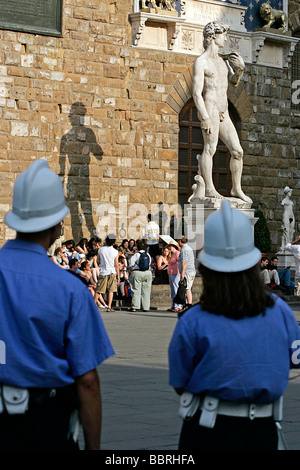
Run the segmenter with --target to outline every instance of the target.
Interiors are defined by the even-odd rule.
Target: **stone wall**
[[[131,45],[131,29],[127,14],[131,11],[131,1],[112,2],[65,0],[64,5],[63,38],[57,38],[0,30],[0,176],[1,180],[0,235],[1,242],[13,234],[2,223],[4,214],[11,204],[13,184],[18,174],[26,168],[33,159],[45,157],[54,171],[69,174],[68,193],[72,216],[65,219],[66,237],[73,236],[76,240],[83,235],[88,237],[97,223],[95,215],[98,203],[119,204],[119,196],[127,197],[130,204],[143,202],[147,206],[163,201],[175,203],[177,199],[177,138],[178,132],[177,117],[163,101],[179,75],[190,65],[192,58],[176,54],[133,49]],[[86,110],[85,116],[81,116],[81,129],[71,126],[69,114],[73,104],[82,102]],[[63,136],[68,133],[68,154],[60,153]],[[87,215],[87,222],[82,215],[82,207],[78,207],[77,201],[82,202],[84,212],[93,212],[93,221]],[[94,156],[92,150],[93,135],[101,150]]]
[[[300,9],[299,11],[300,5],[300,0],[289,0],[289,26],[292,31],[293,31],[300,28]]]
[[[287,185],[294,189],[293,200],[296,204],[295,209],[296,221],[300,228],[300,213],[299,209],[300,193],[298,188],[299,166],[299,123],[292,115],[290,107],[291,99],[291,84],[289,71],[284,72],[280,69],[252,66],[246,73],[245,89],[251,97],[254,112],[247,123],[243,123],[241,135],[242,143],[245,153],[245,165],[243,175],[244,187],[249,186],[248,194],[253,198],[255,208],[261,209],[264,213],[269,225],[274,251],[281,242],[281,227],[283,210],[281,203],[283,197],[283,189]]]
[[[4,214],[11,206],[13,184],[17,176],[36,158],[46,157],[51,169],[65,177],[64,181],[71,213],[65,220],[65,238],[74,237],[77,242],[82,236],[91,237],[99,219],[99,205],[108,204],[118,210],[120,203],[127,201],[129,205],[143,203],[149,209],[161,201],[167,204],[177,204],[178,132],[178,113],[190,93],[191,68],[195,55],[135,48],[131,45],[131,28],[128,16],[131,10],[132,1],[64,0],[63,38],[56,38],[1,30],[0,38],[0,244],[14,234],[2,223]],[[288,184],[295,189],[294,198],[297,205],[296,221],[300,224],[300,193],[297,188],[298,176],[297,147],[299,143],[299,127],[290,112],[291,89],[290,72],[261,66],[248,65],[240,88],[230,90],[230,97],[241,118],[241,141],[245,152],[243,182],[246,194],[254,199],[254,208],[261,207],[267,216],[275,249],[282,216],[280,204],[283,187]]]

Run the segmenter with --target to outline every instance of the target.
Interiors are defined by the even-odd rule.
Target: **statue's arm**
[[[97,159],[102,160],[103,152],[102,148],[101,147],[98,143],[96,139],[96,136],[92,129],[89,129],[88,135],[88,139],[90,143],[90,149],[92,153]]]
[[[193,77],[193,96],[194,100],[198,113],[199,120],[201,121],[201,128],[205,130],[207,133],[211,133],[211,128],[210,117],[206,108],[205,102],[203,98],[203,92],[205,84],[205,70],[204,63],[198,59],[194,62]]]
[[[238,85],[243,75],[245,67],[245,64],[243,59],[240,54],[236,52],[233,52],[228,55],[226,62],[229,71],[228,76],[229,82],[236,86]]]

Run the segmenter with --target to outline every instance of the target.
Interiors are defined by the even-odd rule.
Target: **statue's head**
[[[266,16],[267,16],[271,13],[272,9],[271,5],[267,3],[263,3],[260,8],[260,13],[263,18]]]
[[[293,190],[288,186],[286,186],[283,191],[285,195],[289,194],[289,192],[291,196]]]
[[[70,109],[69,118],[72,125],[82,125],[84,121],[84,117],[86,113],[86,108],[83,103],[79,102],[74,102],[76,103],[73,103]]]
[[[229,30],[231,26],[218,22],[219,21],[214,21],[207,24],[206,25],[203,30],[203,35],[204,39],[203,44],[205,50],[211,42],[215,37],[216,34],[223,34]]]

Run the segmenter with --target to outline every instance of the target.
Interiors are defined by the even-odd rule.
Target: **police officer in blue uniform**
[[[290,367],[299,367],[299,348],[300,330],[292,311],[283,300],[266,291],[260,276],[258,264],[261,255],[254,245],[253,229],[247,216],[236,209],[232,209],[228,200],[223,200],[222,209],[208,216],[204,230],[204,246],[199,255],[200,269],[203,279],[203,290],[199,303],[188,309],[178,321],[169,346],[170,383],[181,397],[179,413],[184,420],[180,437],[179,450],[248,449],[271,449],[283,448],[281,426],[282,398],[288,383]]]
[[[35,161],[17,179],[14,187],[12,209],[5,215],[5,223],[16,232],[16,238],[6,242],[0,251],[0,339],[5,348],[5,361],[0,362],[0,449],[57,450],[77,449],[78,422],[82,425],[86,450],[100,449],[101,403],[100,384],[96,367],[114,353],[112,346],[90,292],[83,283],[52,262],[47,255],[47,250],[57,238],[61,222],[70,210],[66,206],[61,182],[58,176],[48,168],[48,163],[44,159]]]

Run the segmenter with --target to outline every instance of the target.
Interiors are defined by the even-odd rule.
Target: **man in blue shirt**
[[[101,400],[99,379],[96,367],[114,352],[95,303],[87,287],[78,279],[54,264],[47,256],[47,250],[56,239],[61,221],[70,211],[65,205],[62,185],[58,176],[49,169],[46,160],[37,160],[17,178],[14,189],[12,210],[5,215],[5,223],[16,231],[16,239],[8,241],[0,251],[0,339],[5,345],[6,359],[5,364],[0,364],[0,390],[2,394],[0,401],[0,449],[28,449],[32,450],[65,449],[74,444],[68,439],[70,431],[70,420],[77,409],[83,429],[86,450],[99,449],[101,425]],[[13,410],[5,396],[10,390],[8,386],[19,387],[12,389],[16,397],[29,391],[29,401],[24,411],[17,407]]]

